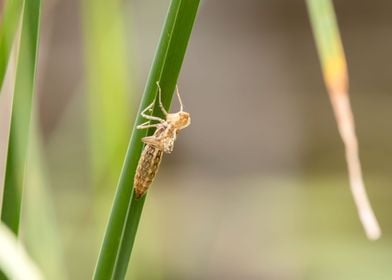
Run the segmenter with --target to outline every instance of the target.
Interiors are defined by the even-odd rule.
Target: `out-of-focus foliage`
[[[127,139],[129,135],[131,122],[130,105],[129,100],[133,100],[131,88],[134,78],[130,75],[128,58],[131,54],[131,44],[126,44],[127,33],[125,32],[124,19],[125,14],[123,10],[121,1],[90,0],[82,1],[83,13],[83,26],[84,52],[86,59],[86,80],[88,122],[90,136],[89,143],[92,169],[91,176],[93,186],[101,190],[112,191],[119,174],[122,159],[126,150]]]
[[[354,120],[349,98],[347,66],[334,10],[332,0],[308,0],[307,3],[313,31],[315,37],[326,85],[328,89],[331,101],[334,111],[339,131],[345,145],[346,153],[346,159],[348,166],[348,174],[350,181],[350,185],[354,200],[356,204],[359,216],[367,236],[371,240],[377,240],[381,235],[381,230],[366,193],[359,156],[358,142],[355,130]]]
[[[27,248],[41,270],[46,279],[56,279],[60,280],[67,279],[67,272],[64,266],[65,261],[63,257],[64,251],[62,239],[63,235],[59,228],[59,224],[55,210],[53,191],[50,183],[42,147],[42,141],[37,123],[36,110],[33,109],[33,113],[29,141],[26,174],[25,186],[23,194],[23,208],[21,221],[22,225],[23,238]]]
[[[28,256],[24,248],[13,232],[9,230],[7,226],[0,222],[0,269],[11,279],[21,280],[25,279],[38,280],[43,279],[42,275],[32,259]]]
[[[32,102],[32,97],[35,90],[35,79],[39,33],[40,13],[40,0],[25,0],[24,5],[18,57],[12,107],[12,112],[9,136],[8,151],[6,164],[3,199],[1,215],[1,219],[17,236],[19,228],[19,225],[22,193],[23,189],[25,165],[26,160]]]
[[[5,1],[0,26],[0,90],[2,87],[11,53],[12,47],[16,37],[20,16],[22,12],[23,4],[24,0],[8,0],[10,1]]]

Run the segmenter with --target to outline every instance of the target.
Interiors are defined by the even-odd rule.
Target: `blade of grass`
[[[368,238],[372,240],[378,239],[381,235],[381,231],[368,199],[364,185],[360,162],[358,148],[358,143],[355,131],[354,121],[349,98],[348,83],[348,74],[346,61],[333,6],[332,0],[307,0],[307,5],[313,31],[322,67],[323,74],[333,108],[340,134],[345,145],[351,191],[355,201],[359,216]]]
[[[154,60],[147,82],[133,130],[120,177],[109,221],[94,274],[94,279],[122,279],[125,274],[132,249],[145,198],[137,200],[133,194],[133,180],[138,162],[143,146],[141,138],[147,135],[145,131],[135,129],[136,125],[143,122],[140,112],[153,101],[157,93],[156,81],[160,81],[163,92],[162,98],[165,108],[169,108],[189,39],[199,4],[199,0],[172,0],[168,12]],[[156,104],[153,114],[163,117]],[[152,135],[152,129],[147,134]]]
[[[0,269],[5,272],[5,273],[9,279],[25,279],[38,280],[43,278],[41,273],[36,265],[29,256],[23,246],[17,238],[3,223],[0,223]]]
[[[19,21],[23,6],[23,0],[9,0],[5,3],[2,22],[0,26],[0,90],[2,87],[7,67],[10,56],[13,43],[17,32]]]
[[[12,111],[12,99],[14,91],[15,85],[16,71],[18,58],[20,37],[20,27],[16,36],[15,43],[13,44],[8,63],[6,72],[0,94],[0,135],[0,141],[5,144],[0,145],[0,210],[2,205],[5,173],[6,159],[8,148],[8,144],[10,127]]]
[[[131,78],[127,77],[128,69],[127,49],[125,39],[126,32],[124,27],[123,4],[120,0],[88,0],[83,2],[83,15],[86,60],[88,99],[91,157],[93,185],[101,191],[113,191],[106,185],[114,185],[117,180],[130,131],[129,126],[130,113],[129,98]]]
[[[56,218],[56,210],[53,204],[53,197],[47,165],[44,155],[42,139],[38,122],[36,106],[33,104],[31,120],[31,126],[28,147],[27,164],[25,178],[25,187],[23,193],[23,205],[21,217],[21,229],[23,233],[23,242],[33,258],[41,270],[46,279],[53,279],[60,280],[67,279],[67,273],[64,266],[62,237],[58,225]]]
[[[26,0],[24,5],[19,57],[17,67],[15,87],[13,99],[12,113],[10,131],[5,178],[3,199],[1,217],[2,220],[17,236],[19,228],[22,188],[23,190],[24,172],[29,131],[32,98],[34,90],[35,73],[38,42],[38,35],[40,15],[40,0]]]

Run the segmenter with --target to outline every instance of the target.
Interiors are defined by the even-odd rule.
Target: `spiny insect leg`
[[[154,101],[144,109],[141,113],[141,114],[145,114],[147,110],[148,111],[152,112],[152,109],[155,103],[155,98]]]
[[[141,114],[145,119],[158,121],[162,123],[163,122],[165,122],[165,120],[161,119],[161,118],[149,115],[146,114],[147,111],[151,110],[155,103],[155,99],[154,102],[153,102],[142,111]]]
[[[178,86],[177,84],[176,87],[176,94],[178,98],[180,105],[180,110],[182,113],[183,109],[183,104],[179,93]]]
[[[168,114],[168,113],[165,109],[162,102],[161,95],[162,95],[161,92],[161,88],[158,80],[156,83],[158,88],[159,102],[160,107],[165,116],[169,115]]]

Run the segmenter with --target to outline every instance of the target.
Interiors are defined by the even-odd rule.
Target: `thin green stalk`
[[[347,65],[342,42],[340,35],[332,0],[306,0],[307,5],[313,31],[322,68],[325,83],[327,87],[341,137],[345,146],[349,177],[352,194],[357,207],[358,214],[367,236],[371,240],[377,240],[381,235],[381,230],[366,193],[359,156],[358,141],[356,136],[354,119],[350,103]]]
[[[113,279],[124,279],[126,274],[129,262],[130,257],[133,247],[142,211],[146,196],[144,196],[140,199],[136,199],[134,195],[133,195],[130,207],[128,210],[128,213],[125,228],[122,236],[120,248],[116,263],[115,269],[113,275]]]
[[[17,67],[11,122],[6,168],[3,199],[1,217],[2,220],[17,236],[19,228],[22,188],[23,190],[24,172],[29,131],[29,127],[31,111],[32,98],[34,90],[35,72],[36,66],[40,12],[40,0],[26,0],[24,5],[23,18],[20,43],[20,49]]]
[[[23,0],[9,0],[5,3],[2,22],[0,26],[0,90],[2,87],[8,63],[10,56],[13,43],[16,36],[19,21],[23,6]]]
[[[165,108],[169,108],[189,39],[199,4],[199,0],[172,0],[161,36],[139,109],[121,173],[110,217],[94,275],[94,279],[120,279],[124,278],[132,249],[145,198],[137,200],[133,194],[133,180],[138,162],[143,146],[141,138],[147,135],[145,131],[135,129],[136,125],[145,122],[139,113],[153,101],[157,93],[156,81],[160,81],[163,93],[162,99]],[[156,104],[153,114],[163,117]],[[149,130],[147,134],[151,135],[153,131]]]
[[[22,279],[39,280],[43,279],[42,275],[39,269],[31,258],[27,253],[23,245],[19,241],[17,237],[4,224],[0,222],[0,248],[3,248],[0,251],[0,269],[5,272],[2,276],[5,280],[7,276],[10,279]]]
[[[89,143],[92,169],[91,176],[94,186],[101,193],[113,190],[106,185],[114,186],[118,178],[130,131],[129,126],[130,114],[129,97],[131,92],[129,86],[132,82],[132,78],[128,77],[128,64],[125,31],[123,4],[122,0],[86,0],[82,3],[86,61],[87,83],[90,139]]]
[[[64,260],[63,256],[64,250],[59,227],[56,218],[56,212],[53,203],[53,193],[51,193],[50,178],[48,172],[48,167],[44,157],[42,137],[39,129],[36,106],[33,101],[31,121],[31,126],[28,147],[27,163],[25,175],[25,185],[23,193],[23,205],[21,217],[21,221],[23,232],[23,240],[27,249],[41,270],[46,279],[51,279],[62,280],[67,279],[67,273],[64,264]]]

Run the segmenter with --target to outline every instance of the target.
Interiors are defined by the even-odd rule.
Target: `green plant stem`
[[[63,257],[64,250],[61,236],[61,232],[56,219],[56,214],[49,176],[47,163],[44,156],[43,149],[43,144],[38,122],[37,106],[33,104],[31,120],[26,169],[25,176],[25,184],[23,194],[23,204],[21,216],[21,223],[23,226],[23,238],[26,248],[41,270],[46,279],[50,279],[63,280],[67,279],[67,272],[64,265],[65,261]]]
[[[40,13],[40,0],[26,0],[24,5],[22,29],[20,43],[20,49],[17,68],[11,122],[7,160],[5,176],[4,191],[1,216],[2,221],[17,235],[19,228],[21,202],[21,198],[23,187],[25,162],[29,131],[32,99],[34,87],[38,40],[38,36]]]
[[[11,52],[12,47],[18,27],[19,21],[23,6],[23,0],[9,0],[5,3],[2,22],[0,26],[0,90],[2,87],[6,71]]]
[[[153,101],[157,93],[156,81],[159,81],[163,92],[162,99],[165,108],[169,108],[193,25],[200,0],[172,0],[161,35],[160,40],[145,89],[133,130],[120,177],[109,221],[94,274],[94,279],[122,279],[125,275],[133,245],[144,202],[144,198],[137,200],[133,194],[133,180],[138,162],[143,146],[141,138],[147,135],[145,131],[135,129],[137,124],[144,122],[139,113]],[[163,117],[156,104],[153,114]],[[151,135],[153,131],[149,130],[147,134]]]
[[[113,275],[113,279],[124,279],[126,274],[130,257],[133,247],[142,211],[146,196],[144,196],[140,199],[136,199],[134,194],[132,200],[130,206],[128,210],[127,218],[125,228],[122,236],[120,249],[117,258],[115,269]]]

